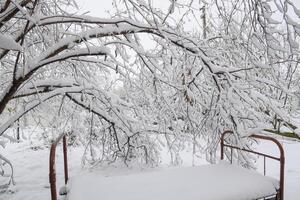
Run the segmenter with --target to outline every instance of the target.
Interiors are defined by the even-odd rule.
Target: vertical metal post
[[[284,171],[285,159],[283,151],[283,150],[282,148],[280,159],[280,200],[284,200]]]
[[[226,132],[225,130],[221,136],[221,142],[220,140],[221,148],[221,160],[225,159],[224,158],[224,138],[227,133],[232,133],[232,131],[227,130]]]
[[[64,166],[64,172],[65,184],[67,184],[68,178],[68,171],[67,154],[67,150],[66,133],[63,133],[53,142],[50,149],[49,166],[49,178],[51,194],[51,200],[57,200],[56,181],[55,161],[55,157],[57,143],[58,144],[62,138],[63,140],[63,148]]]
[[[68,178],[68,168],[67,153],[67,146],[66,137],[64,134],[63,139],[63,148],[64,164],[64,170],[65,184],[67,184]]]

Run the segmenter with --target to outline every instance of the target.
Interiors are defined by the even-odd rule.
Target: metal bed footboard
[[[63,151],[64,169],[64,177],[65,185],[67,184],[68,180],[68,168],[67,149],[67,142],[66,138],[67,132],[62,134],[52,143],[52,145],[51,146],[49,160],[49,178],[51,193],[51,200],[57,200],[56,180],[55,159],[56,153],[56,148],[58,144],[62,139],[63,143]]]
[[[276,197],[266,197],[261,199],[280,200],[284,200],[284,167],[285,163],[284,150],[282,146],[278,140],[274,138],[269,136],[253,134],[248,137],[250,137],[256,139],[271,141],[276,144],[279,150],[280,154],[280,156],[278,157],[252,150],[238,147],[231,144],[229,144],[225,143],[225,135],[228,134],[233,134],[233,131],[226,131],[222,133],[221,138],[221,143],[220,141],[221,147],[221,160],[224,160],[224,151],[225,147],[230,148],[231,154],[231,163],[232,161],[232,153],[233,149],[240,150],[238,151],[243,151],[261,156],[263,156],[264,160],[264,175],[266,175],[266,158],[272,159],[277,161],[280,162],[280,171],[279,184],[279,188],[277,192]]]

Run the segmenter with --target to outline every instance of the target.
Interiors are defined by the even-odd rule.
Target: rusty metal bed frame
[[[67,133],[63,133],[53,142],[50,149],[49,166],[49,178],[51,194],[51,200],[57,200],[56,180],[55,162],[56,148],[58,144],[62,139],[63,141],[63,150],[64,168],[64,177],[65,185],[67,184],[68,178],[68,169],[67,150],[67,144],[66,137]]]
[[[221,136],[221,142],[220,140],[221,150],[221,160],[224,160],[225,148],[226,147],[230,148],[230,160],[232,164],[232,160],[233,154],[232,156],[233,149],[243,151],[261,156],[263,156],[264,160],[264,175],[266,175],[266,158],[272,159],[280,162],[280,171],[279,184],[279,188],[276,195],[276,200],[284,200],[284,167],[285,163],[284,150],[282,146],[278,140],[272,137],[264,135],[251,134],[249,137],[255,139],[265,140],[270,141],[276,144],[278,148],[280,153],[280,157],[271,156],[273,155],[265,154],[257,151],[249,150],[251,149],[240,148],[231,144],[229,144],[225,143],[225,136],[228,134],[233,134],[233,131],[225,131]]]
[[[225,148],[226,147],[231,149],[231,163],[232,161],[232,153],[233,149],[236,149],[242,151],[259,155],[264,157],[264,175],[267,173],[265,168],[266,164],[266,157],[280,162],[280,173],[279,188],[276,195],[276,200],[284,200],[284,166],[285,162],[284,151],[282,146],[279,141],[274,138],[268,136],[262,135],[253,134],[248,137],[256,139],[266,140],[271,141],[275,143],[279,149],[280,153],[280,157],[274,157],[274,156],[262,153],[248,149],[242,148],[237,147],[227,143],[225,143],[225,135],[234,133],[231,131],[226,131],[222,133],[220,142],[221,148],[221,160],[224,160]],[[49,178],[51,194],[51,200],[57,200],[56,178],[55,163],[56,148],[60,141],[63,140],[63,149],[64,171],[64,181],[66,186],[68,179],[68,171],[67,148],[67,141],[66,139],[67,133],[63,133],[53,142],[50,149],[49,166]]]

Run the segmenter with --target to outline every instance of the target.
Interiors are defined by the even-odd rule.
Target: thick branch
[[[4,24],[4,23],[12,19],[19,11],[19,9],[15,6],[11,6],[7,8],[6,7],[6,11],[1,13],[0,18],[0,29]],[[32,1],[33,0],[24,0],[22,1],[18,4],[22,7],[26,6],[28,3]],[[12,7],[11,9],[9,8]]]

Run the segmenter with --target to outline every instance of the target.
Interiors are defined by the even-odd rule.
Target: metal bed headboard
[[[285,163],[284,150],[282,146],[278,140],[274,138],[269,136],[253,134],[248,137],[250,137],[256,139],[271,141],[276,144],[278,148],[280,153],[280,157],[271,156],[273,155],[266,154],[248,149],[238,147],[231,144],[225,144],[225,135],[229,134],[233,134],[233,131],[226,131],[222,133],[221,138],[221,160],[224,160],[224,148],[226,147],[230,148],[231,152],[231,163],[232,161],[232,150],[235,149],[242,151],[259,155],[259,156],[263,156],[264,160],[264,175],[266,174],[266,170],[265,165],[266,167],[266,158],[268,158],[279,161],[280,163],[280,172],[279,189],[276,198],[278,200],[284,200],[284,167]]]

